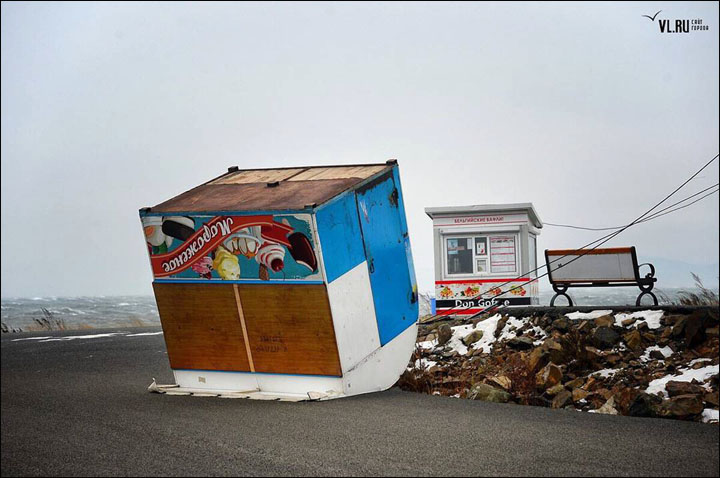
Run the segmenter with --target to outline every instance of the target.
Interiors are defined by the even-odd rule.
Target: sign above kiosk
[[[529,222],[535,227],[539,229],[543,227],[540,219],[531,203],[515,203],[513,204],[495,204],[449,207],[437,207],[425,208],[425,212],[433,221],[434,227],[463,225],[468,224],[488,225],[497,224],[525,224]]]

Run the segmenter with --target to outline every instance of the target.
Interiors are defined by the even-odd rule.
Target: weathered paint
[[[328,284],[327,289],[341,364],[343,372],[347,372],[363,359],[380,347],[380,342],[367,263],[363,262]]]
[[[384,345],[417,321],[418,314],[417,293],[411,271],[407,241],[407,231],[400,216],[397,198],[399,194],[393,173],[384,174],[357,190],[356,194],[371,285],[381,344]]]
[[[315,251],[313,226],[310,214],[273,215],[215,216],[195,214],[191,215],[141,216],[153,273],[156,279],[173,280],[206,280],[210,282],[249,280],[263,281],[286,280],[322,281],[320,270],[320,255]]]
[[[328,282],[331,282],[352,269],[365,260],[365,254],[359,222],[354,192],[348,192],[319,209],[316,214],[317,227],[324,258],[325,270]]]
[[[415,346],[417,335],[418,325],[414,323],[389,342],[359,363],[350,371],[345,373],[343,379],[343,392],[347,395],[354,395],[385,390],[391,387],[406,368],[408,360]]]
[[[299,396],[306,398],[309,392],[320,392],[325,393],[329,391],[342,392],[342,378],[306,375],[292,375],[211,371],[200,370],[173,370],[176,382],[181,388],[200,389],[220,393],[224,391],[270,391],[274,394],[285,394]]]

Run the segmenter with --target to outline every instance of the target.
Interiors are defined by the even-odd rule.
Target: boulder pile
[[[414,357],[398,384],[402,389],[468,399],[572,409],[597,413],[714,422],[718,421],[718,366],[720,354],[717,308],[703,308],[682,314],[664,310],[649,310],[630,313],[600,310],[587,313],[574,312],[561,315],[551,312],[536,312],[517,318],[511,312],[493,314],[471,320],[453,319],[421,325]]]

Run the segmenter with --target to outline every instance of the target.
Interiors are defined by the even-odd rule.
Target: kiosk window
[[[517,272],[516,262],[515,236],[492,236],[490,239],[490,262],[492,273],[513,273]]]
[[[479,256],[486,256],[487,254],[487,237],[476,237],[475,239],[476,255]]]
[[[447,264],[447,274],[473,274],[473,243],[472,238],[448,238],[446,244],[447,256],[446,254]]]

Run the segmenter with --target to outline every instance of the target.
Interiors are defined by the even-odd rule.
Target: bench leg
[[[572,300],[569,295],[566,294],[565,291],[556,291],[556,293],[552,298],[550,304],[551,307],[553,307],[556,299],[560,296],[565,296],[568,301],[568,306],[572,308],[573,304]]]
[[[658,305],[658,301],[657,298],[651,291],[647,290],[643,290],[639,295],[636,300],[636,306],[640,306],[641,304],[642,297],[646,295],[650,295],[653,299],[655,307],[656,306]]]

